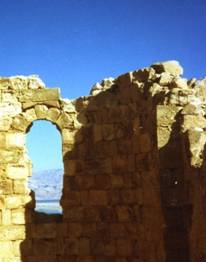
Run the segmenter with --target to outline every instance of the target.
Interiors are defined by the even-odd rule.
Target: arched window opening
[[[60,133],[55,126],[51,123],[47,121],[43,120],[39,120],[34,122],[27,135],[27,144],[28,154],[32,162],[32,175],[29,179],[28,183],[30,188],[35,194],[35,211],[44,213],[49,214],[62,214],[62,209],[60,203],[62,193],[63,183],[63,167],[62,152],[61,137]]]

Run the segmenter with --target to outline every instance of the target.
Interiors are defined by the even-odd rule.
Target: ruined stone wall
[[[206,261],[206,240],[205,197],[206,193],[204,145],[206,141],[205,101],[206,97],[205,88],[206,84],[205,80],[187,80],[181,77],[182,69],[176,61],[170,61],[125,74],[116,79],[108,78],[92,87],[90,96],[71,100],[61,98],[58,88],[46,88],[37,76],[0,78],[0,261],[35,261],[136,261],[140,262],[183,261]],[[33,122],[41,119],[49,121],[60,131],[62,139],[62,160],[64,164],[64,179],[61,203],[63,210],[63,215],[44,215],[34,211],[35,197],[28,187],[27,180],[32,174],[32,162],[28,155],[25,143],[27,134]]]

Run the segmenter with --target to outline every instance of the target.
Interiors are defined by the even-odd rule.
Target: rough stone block
[[[60,110],[56,108],[49,108],[46,115],[46,119],[51,121],[51,122],[55,123],[58,118],[60,114]]]
[[[36,105],[35,108],[35,112],[38,119],[45,119],[47,116],[48,107],[45,105]]]
[[[114,126],[110,124],[106,124],[108,125],[102,125],[102,135],[104,140],[110,140],[114,139],[115,135],[114,130]]]
[[[12,118],[9,116],[3,116],[5,117],[0,117],[0,131],[8,131],[11,126],[12,122]]]
[[[116,241],[117,247],[117,254],[120,256],[131,256],[132,254],[132,244],[130,240],[128,239],[117,239],[117,243]]]
[[[25,239],[25,229],[26,231],[25,226],[21,225],[10,225],[6,226],[0,226],[0,241],[11,240],[21,240]]]
[[[8,179],[3,179],[1,180],[0,181],[0,194],[5,195],[12,194],[13,192],[13,184],[12,180]]]
[[[75,144],[76,142],[76,131],[67,129],[63,129],[62,132],[62,143],[65,144]]]
[[[60,96],[60,92],[58,88],[54,88],[52,89],[39,89],[38,92],[35,90],[25,90],[19,97],[20,102],[38,102],[51,101],[59,100]]]
[[[22,157],[22,152],[19,150],[12,151],[6,150],[0,150],[0,164],[5,164],[9,163],[12,164],[12,163],[14,164],[19,162],[19,161]]]
[[[25,215],[26,217],[25,211],[26,213],[25,209],[13,209],[11,213],[11,218],[12,224],[17,224],[15,225],[21,224],[25,224],[26,222]]]
[[[29,175],[30,177],[30,169],[26,166],[20,166],[8,165],[7,170],[7,177],[13,179],[24,179],[28,177]]]
[[[27,181],[23,179],[21,180],[14,180],[13,183],[13,189],[15,194],[25,194],[27,195],[30,191],[29,187],[28,189]]]
[[[139,139],[140,139],[140,151],[143,153],[149,153],[147,152],[151,151],[152,147],[150,138],[149,134],[145,134],[147,133],[143,134],[142,134]]]
[[[33,238],[38,239],[52,239],[56,238],[57,234],[56,229],[57,229],[56,224],[52,223],[47,223],[43,224],[36,224],[32,233]]]
[[[6,196],[5,199],[5,207],[9,209],[14,209],[19,208],[25,206],[25,205],[30,203],[32,201],[31,196],[14,195],[12,196]]]
[[[6,138],[5,136],[6,144],[6,148],[23,148],[25,144],[25,135],[22,131],[21,133],[19,132],[13,132],[9,133],[6,133]]]
[[[107,205],[108,201],[108,198],[107,191],[95,190],[91,190],[89,193],[89,203],[92,205]]]
[[[202,128],[206,128],[206,121],[205,117],[204,117],[201,115],[185,115],[184,117],[183,128],[183,132],[184,132],[189,129]]]
[[[81,256],[85,256],[90,254],[91,253],[90,246],[90,240],[86,238],[81,238],[78,240],[79,244],[78,242],[79,247],[78,254]]]
[[[94,141],[95,143],[102,140],[103,136],[102,138],[102,130],[101,125],[94,125],[93,130],[93,135]]]
[[[76,160],[72,160],[66,159],[64,161],[64,171],[66,176],[74,176],[76,173],[78,162]]]
[[[178,76],[183,74],[183,69],[180,65],[179,62],[175,61],[165,61],[167,62],[157,63],[152,65],[151,67],[154,68],[157,73],[160,73],[167,72],[175,76]]]
[[[13,257],[13,250],[12,241],[0,241],[0,261],[2,261],[2,262],[6,260],[6,258]]]
[[[24,115],[20,114],[22,115],[19,115],[13,119],[12,126],[13,128],[18,130],[21,131],[26,132],[26,131],[28,127],[31,123],[31,122],[26,119]]]
[[[3,209],[2,212],[2,225],[5,225],[3,226],[7,225],[11,225],[11,210],[7,209]]]
[[[34,108],[33,108],[26,110],[25,114],[24,112],[23,114],[26,119],[28,122],[32,122],[36,120],[37,118],[37,116]]]

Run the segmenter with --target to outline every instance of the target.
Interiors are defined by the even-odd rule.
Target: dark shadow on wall
[[[192,205],[193,209],[192,216],[192,221],[190,235],[190,242],[191,246],[190,249],[191,257],[191,261],[206,262],[206,244],[205,240],[206,226],[206,175],[205,177],[206,171],[206,148],[204,144],[204,149],[201,155],[199,155],[199,162],[202,158],[201,166],[192,167],[190,160],[192,156],[190,152],[188,135],[185,137],[186,151],[185,155],[187,155],[186,164],[186,171],[189,182],[190,187],[190,201]],[[193,134],[191,141],[193,143],[197,142],[201,142],[201,140],[197,141],[201,133],[197,132]]]
[[[34,207],[26,206],[26,238],[21,245],[22,262],[55,261],[100,261],[111,262],[124,260],[129,261],[136,259],[150,262],[164,262],[164,256],[162,236],[162,213],[160,205],[159,178],[157,168],[156,117],[156,110],[146,86],[144,92],[139,92],[136,86],[132,87],[127,84],[114,85],[109,89],[93,97],[89,97],[87,102],[83,97],[76,101],[77,119],[83,125],[76,134],[73,143],[64,145],[66,152],[64,156],[64,164],[65,170],[63,192],[61,203],[63,210],[62,220],[51,215],[37,217],[33,211]],[[145,134],[150,136],[152,147],[156,150],[140,152],[140,136]],[[70,130],[75,129],[71,120]]]
[[[159,160],[157,146],[157,134],[156,105],[165,99],[164,92],[155,97],[153,101],[145,86],[145,92],[138,92],[138,88],[125,86],[121,89],[115,84],[112,88],[86,100],[82,97],[76,101],[77,119],[83,125],[75,135],[74,143],[65,145],[67,152],[64,156],[64,163],[65,169],[62,201],[63,213],[62,220],[52,215],[36,217],[31,206],[26,206],[26,238],[21,245],[22,262],[33,262],[44,261],[48,262],[79,261],[132,261],[136,259],[149,262],[164,262],[164,245],[167,262],[189,261],[189,250],[188,231],[190,227],[191,206],[184,202],[185,198],[183,166],[181,166],[181,150],[179,132],[181,118],[177,116],[176,122],[172,127],[171,137],[167,145],[159,151]],[[140,134],[149,133],[154,151],[139,154],[139,142]],[[140,121],[138,135],[134,136],[133,120],[138,117]],[[163,241],[163,227],[162,216],[164,216],[166,225]],[[160,166],[160,175],[158,170]],[[134,144],[138,152],[134,148]]]
[[[189,200],[189,190],[187,181],[184,176],[190,174],[185,174],[185,165],[184,152],[183,152],[186,141],[181,131],[182,119],[180,111],[176,116],[172,128],[169,140],[165,146],[159,150],[161,197],[162,207],[166,224],[165,226],[164,237],[166,257],[166,262],[190,262],[190,250],[189,235],[191,227],[192,213],[192,206]]]

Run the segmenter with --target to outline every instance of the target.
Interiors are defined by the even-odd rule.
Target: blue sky
[[[119,75],[125,72],[147,66],[156,61],[173,60],[179,60],[183,67],[187,78],[195,77],[200,78],[206,75],[205,63],[206,59],[206,4],[205,0],[178,0],[159,0],[154,1],[124,0],[47,0],[17,0],[11,1],[1,0],[0,41],[0,75],[5,76],[20,74],[26,75],[31,74],[38,74],[49,87],[61,87],[62,97],[73,98],[88,94],[91,87],[94,83],[106,77]],[[37,143],[32,142],[32,148]],[[35,135],[32,140],[36,142]],[[50,142],[54,141],[51,137]]]

